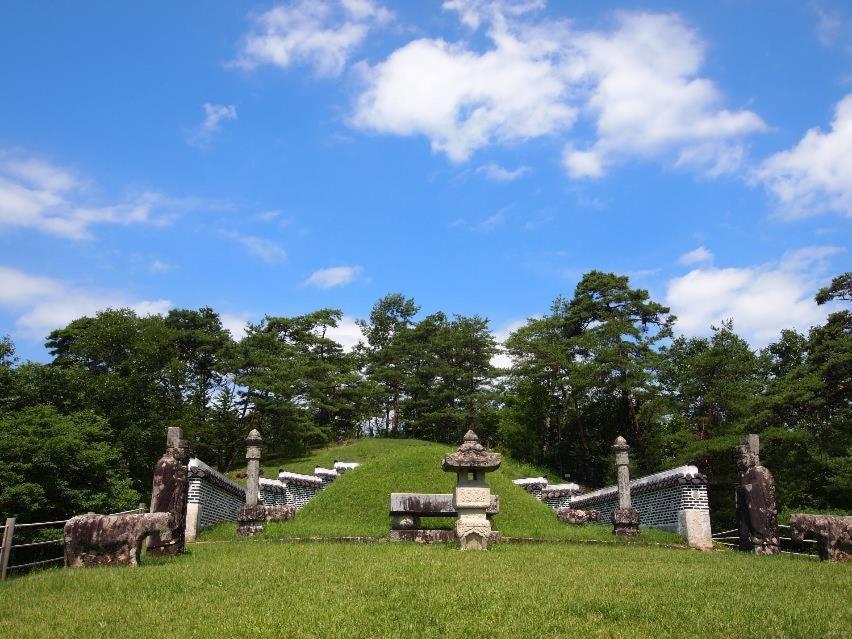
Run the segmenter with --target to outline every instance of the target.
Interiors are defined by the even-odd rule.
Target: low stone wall
[[[199,532],[217,523],[225,521],[236,521],[240,509],[245,503],[245,488],[205,464],[196,457],[189,460],[189,491],[187,513],[186,540],[193,542]]]
[[[189,478],[186,537],[186,541],[194,541],[199,532],[219,522],[236,521],[240,510],[245,503],[246,495],[245,488],[200,460],[194,457],[188,464]],[[293,507],[298,511],[341,474],[357,467],[357,463],[336,462],[334,469],[316,468],[314,476],[282,471],[277,479],[260,478],[259,500],[265,507]]]
[[[630,481],[632,505],[640,513],[641,525],[684,534],[680,512],[693,511],[705,512],[709,523],[709,508],[706,479],[695,466],[686,465]],[[513,481],[555,510],[564,507],[587,510],[599,510],[599,522],[609,522],[613,511],[618,508],[618,493],[616,485],[581,494],[576,484],[542,485],[543,478],[528,478]]]

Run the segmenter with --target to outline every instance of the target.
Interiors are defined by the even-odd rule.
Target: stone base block
[[[420,543],[458,543],[458,538],[454,530],[442,530],[417,529],[413,530],[391,530],[387,537],[390,541],[412,541]],[[491,531],[488,538],[488,544],[497,543],[501,538],[500,532],[495,531]]]
[[[678,512],[678,532],[687,542],[690,547],[705,550],[713,549],[710,515],[708,510],[682,510]]]
[[[250,536],[263,530],[267,515],[267,511],[265,506],[259,504],[254,506],[244,506],[240,511],[238,515],[238,534],[242,536]]]
[[[639,531],[640,517],[638,511],[632,508],[625,509],[617,509],[612,513],[613,534],[620,536],[635,537],[639,535]]]

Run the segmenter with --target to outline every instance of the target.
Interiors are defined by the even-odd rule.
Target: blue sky
[[[357,338],[353,324],[383,294],[398,290],[416,298],[425,311],[485,315],[500,336],[527,317],[545,312],[556,294],[570,294],[582,273],[594,268],[622,272],[678,313],[681,332],[700,335],[725,316],[757,347],[772,339],[783,326],[805,329],[826,315],[810,298],[833,275],[849,269],[852,221],[852,7],[840,2],[596,3],[462,0],[381,4],[370,0],[318,0],[280,3],[5,3],[0,13],[0,331],[12,335],[24,357],[45,358],[42,342],[48,330],[107,306],[130,306],[143,313],[211,304],[236,334],[244,321],[337,306],[346,318],[337,336],[348,344]]]

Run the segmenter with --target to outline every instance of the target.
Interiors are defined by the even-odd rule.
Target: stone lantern
[[[455,531],[462,550],[485,550],[492,532],[491,524],[485,513],[491,502],[491,488],[485,480],[485,473],[498,469],[502,460],[502,455],[488,452],[479,442],[479,437],[470,429],[465,435],[462,443],[456,452],[446,454],[441,465],[444,471],[457,473],[457,482],[453,494],[453,506],[458,516],[455,526]]]
[[[247,449],[246,456],[247,464],[246,501],[245,505],[240,511],[238,517],[238,534],[243,535],[252,535],[263,530],[263,525],[266,519],[266,510],[263,504],[259,502],[259,490],[260,464],[262,439],[258,429],[252,429],[245,441]]]

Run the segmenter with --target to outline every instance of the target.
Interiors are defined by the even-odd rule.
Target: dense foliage
[[[176,309],[163,316],[140,317],[129,309],[112,309],[78,319],[47,336],[50,363],[18,362],[10,339],[0,339],[0,510],[26,518],[62,516],[88,509],[107,510],[131,506],[150,489],[150,469],[162,450],[165,427],[183,426],[200,458],[226,471],[240,462],[245,434],[253,426],[263,431],[269,455],[298,455],[329,442],[368,436],[412,437],[446,443],[457,441],[468,427],[515,457],[592,486],[612,480],[611,441],[622,433],[633,447],[634,473],[652,472],[677,463],[695,463],[710,477],[715,516],[730,519],[734,473],[731,450],[744,432],[762,433],[763,459],[775,474],[782,507],[850,509],[852,490],[852,315],[841,307],[852,299],[852,276],[844,273],[817,294],[817,302],[839,308],[806,334],[784,330],[777,340],[757,352],[737,334],[732,320],[713,328],[710,337],[675,337],[676,318],[644,290],[632,288],[627,277],[594,271],[583,276],[572,297],[557,297],[547,314],[529,320],[506,340],[505,348],[514,363],[508,371],[491,365],[499,348],[485,318],[421,313],[414,300],[395,293],[379,299],[361,325],[365,340],[349,351],[329,336],[341,320],[340,310],[326,309],[295,317],[265,317],[236,341],[212,309]]]

